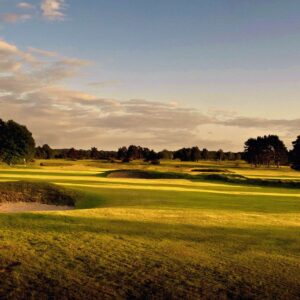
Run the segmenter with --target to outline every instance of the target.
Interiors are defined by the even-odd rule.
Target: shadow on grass
[[[283,227],[277,226],[253,226],[250,228],[244,228],[225,226],[211,226],[199,225],[177,224],[168,224],[156,222],[142,221],[133,221],[105,218],[65,216],[23,213],[16,215],[3,215],[0,221],[0,226],[16,231],[33,233],[35,232],[47,234],[49,233],[66,234],[71,234],[80,237],[80,235],[86,233],[98,235],[112,235],[117,237],[142,238],[158,240],[166,240],[191,242],[200,243],[210,243],[220,246],[228,244],[228,243],[238,245],[239,251],[246,250],[248,246],[256,246],[265,250],[268,249],[268,245],[277,248],[288,250],[292,248],[297,252],[299,251],[300,238],[298,226],[287,226]]]
[[[299,276],[289,257],[296,258],[299,252],[299,233],[297,227],[250,227],[246,228],[179,224],[167,224],[156,222],[148,222],[70,216],[47,214],[20,214],[16,215],[2,215],[0,219],[0,229],[5,231],[5,236],[12,235],[18,242],[23,241],[23,247],[29,243],[31,253],[42,247],[42,255],[32,258],[38,262],[52,258],[54,263],[33,266],[32,260],[22,271],[9,274],[0,272],[0,298],[7,299],[6,295],[11,292],[11,299],[37,299],[31,295],[45,295],[44,299],[101,299],[105,298],[144,299],[144,295],[154,295],[148,299],[197,299],[201,292],[202,299],[297,299],[299,288],[296,281],[290,279]],[[217,266],[207,264],[198,257],[198,250],[211,258],[219,261]],[[270,276],[268,263],[263,264],[263,260],[271,261],[276,276]],[[179,259],[168,246],[183,250]],[[188,248],[189,252],[198,260],[192,262],[183,252]],[[246,263],[250,252],[256,265],[252,267]],[[175,243],[157,246],[160,241],[170,241]],[[25,285],[19,286],[23,275]],[[119,292],[123,292],[120,297],[112,297]],[[106,296],[107,291],[117,293]],[[186,248],[185,242],[193,243]],[[76,244],[80,245],[80,250],[76,250]],[[241,253],[245,261],[240,261]],[[105,247],[108,240],[112,243]],[[264,265],[268,271],[264,274]],[[97,261],[95,254],[101,259]],[[61,260],[56,260],[57,254]],[[205,243],[204,247],[198,246]]]
[[[184,179],[194,181],[205,181],[227,183],[232,183],[241,185],[256,186],[270,187],[277,188],[287,188],[300,189],[300,181],[281,179],[272,179],[250,178],[238,174],[234,174],[230,171],[226,169],[216,168],[205,168],[192,170],[193,171],[207,173],[207,172],[212,174],[198,174],[194,175],[182,172],[183,173],[175,172],[167,172],[150,170],[130,169],[124,169],[108,171],[101,173],[97,175],[98,177],[119,178],[146,179]]]
[[[78,209],[101,208],[131,208],[154,209],[165,209],[169,210],[178,209],[201,209],[210,210],[216,213],[224,211],[231,212],[272,213],[296,213],[300,212],[300,199],[291,197],[279,197],[255,195],[242,195],[220,194],[191,192],[187,191],[181,192],[173,191],[151,190],[117,189],[110,188],[106,189],[94,189],[90,188],[84,191],[78,188],[78,191],[82,191],[82,196],[76,205]]]

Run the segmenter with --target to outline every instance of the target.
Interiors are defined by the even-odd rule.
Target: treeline
[[[222,161],[227,160],[232,161],[241,160],[242,158],[242,153],[238,152],[225,152],[221,149],[217,151],[210,151],[205,148],[201,151],[196,145],[195,147],[189,148],[183,148],[178,150],[173,153],[173,158],[175,159],[179,159],[182,161],[190,161],[211,160]]]
[[[242,159],[256,167],[276,165],[278,167],[282,165],[289,165],[296,170],[300,170],[300,134],[293,143],[293,149],[289,151],[282,140],[276,135],[266,135],[248,139],[245,143],[244,152],[225,152],[222,150],[214,151],[210,151],[205,148],[201,150],[196,146],[188,148],[182,148],[176,151],[163,150],[158,152],[148,148],[134,145],[127,147],[122,147],[115,151],[109,151],[99,150],[94,147],[88,150],[77,149],[73,148],[65,149],[53,149],[47,144],[41,146],[35,147],[35,142],[30,131],[26,127],[11,120],[6,122],[0,119],[0,160],[8,164],[25,163],[34,159],[49,159],[56,158],[77,160],[81,159],[108,160],[119,160],[123,162],[129,162],[133,160],[143,160],[154,164],[158,164],[160,160],[169,159],[178,159],[182,161],[192,161],[196,162],[201,160],[230,161],[237,161]]]
[[[35,158],[38,159],[69,159],[73,160],[92,159],[101,159],[103,160],[108,159],[112,159],[116,158],[117,151],[110,151],[98,150],[98,149],[94,147],[88,150],[71,148],[67,149],[53,149],[47,144],[45,144],[45,145],[37,147],[35,153]]]
[[[141,160],[154,162],[161,160],[167,160],[178,159],[182,161],[189,161],[212,160],[216,160],[220,161],[225,160],[229,160],[233,161],[242,159],[242,153],[224,152],[222,150],[216,151],[209,151],[206,149],[200,150],[197,146],[190,148],[183,148],[176,151],[163,150],[158,152],[148,148],[134,145],[130,145],[128,148],[124,146],[118,149],[118,151],[109,151],[99,150],[94,147],[88,150],[78,150],[74,148],[66,149],[52,149],[48,144],[36,148],[35,158],[40,159],[49,159],[54,158],[78,160],[83,159],[115,160],[120,160],[123,162],[129,162],[135,160]]]
[[[143,160],[157,164],[161,160],[168,160],[177,159],[181,161],[193,161],[195,162],[203,160],[228,161],[235,161],[244,160],[255,167],[265,166],[270,167],[272,164],[278,167],[284,165],[291,165],[292,169],[300,170],[300,135],[293,143],[293,149],[289,151],[282,140],[276,135],[266,135],[248,139],[245,143],[244,152],[225,152],[221,149],[217,151],[210,151],[205,148],[201,150],[196,146],[188,148],[182,148],[176,151],[163,150],[159,152],[144,147],[133,145],[119,148],[118,151],[109,151],[99,150],[94,147],[89,150],[78,150],[73,148],[67,149],[52,149],[47,145],[36,147],[35,158],[44,159],[56,158],[71,159],[75,160],[79,159],[120,160],[123,162],[129,162],[133,160]]]
[[[127,148],[128,147],[122,147],[117,150],[119,151],[112,151],[98,150],[95,146],[88,150],[77,149],[73,148],[67,149],[52,149],[49,145],[45,144],[45,145],[36,147],[35,158],[40,159],[49,159],[53,158],[78,160],[83,159],[106,160],[120,160],[124,162],[129,162],[133,160],[140,160],[151,161],[160,160],[159,153],[158,153],[151,149],[139,146],[131,145]]]

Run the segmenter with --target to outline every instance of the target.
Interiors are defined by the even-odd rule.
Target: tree
[[[90,153],[90,158],[93,159],[98,159],[99,157],[99,152],[97,148],[96,147],[92,147]]]
[[[256,139],[252,138],[248,139],[245,143],[244,157],[247,162],[252,164],[256,166],[261,165],[265,165],[270,166],[273,162],[278,167],[282,164],[287,163],[288,158],[288,154],[287,149],[283,142],[279,138],[278,136],[274,135],[267,135],[269,136],[257,137]]]
[[[48,144],[44,144],[42,147],[38,146],[35,150],[35,157],[41,159],[50,159],[54,157],[54,153],[53,148],[52,150]]]
[[[174,155],[174,159],[180,159],[182,161],[191,161],[191,148],[181,148],[183,149],[178,149],[180,150],[175,151]]]
[[[117,158],[121,160],[122,160],[127,157],[127,147],[123,146],[124,147],[119,148],[117,154]]]
[[[229,151],[229,152],[226,153],[227,159],[227,160],[232,161],[233,161],[237,158],[236,157],[235,153]]]
[[[133,145],[131,145],[128,147],[127,156],[130,160],[135,160],[143,158],[142,153],[142,148],[139,146]]]
[[[67,157],[73,160],[76,160],[78,158],[78,154],[76,149],[72,148],[67,152]]]
[[[30,131],[26,127],[15,122],[11,120],[5,122],[0,119],[0,156],[1,160],[10,165],[16,163],[25,162],[25,163],[33,158],[35,153],[35,142]]]
[[[202,157],[204,160],[208,160],[209,158],[209,152],[205,147],[202,151]]]
[[[146,148],[139,147],[140,151],[140,155],[139,153],[140,158],[144,158],[145,161],[148,161],[152,159],[150,158],[154,151],[149,149],[150,148],[144,147]]]
[[[160,159],[168,160],[172,160],[173,158],[173,152],[171,151],[169,151],[165,149],[161,151],[158,154]]]
[[[242,153],[235,153],[234,156],[235,158],[233,159],[239,161],[242,160]]]
[[[155,161],[159,160],[159,157],[157,153],[153,150],[151,150],[148,155],[147,160],[150,161]]]
[[[274,163],[275,163],[278,168],[280,165],[287,164],[288,160],[288,151],[284,143],[279,138],[277,135],[270,135],[267,137],[271,147],[273,147],[274,155]]]
[[[45,158],[44,157],[44,153],[42,147],[38,146],[35,150],[35,157],[39,159]]]
[[[291,168],[295,170],[300,171],[300,136],[298,136],[296,140],[292,143],[293,145],[293,150],[291,152]]]
[[[251,138],[245,142],[245,144],[244,157],[247,162],[253,165],[257,166],[258,164],[258,156],[259,154],[258,143],[257,139]]]
[[[191,150],[191,160],[194,161],[199,161],[201,158],[201,152],[197,146],[196,147],[192,147]]]
[[[223,150],[221,149],[217,151],[216,155],[216,159],[220,161],[224,160],[225,156]]]
[[[44,144],[42,147],[42,150],[45,156],[45,159],[49,159],[53,158],[53,151],[49,145],[48,144]]]

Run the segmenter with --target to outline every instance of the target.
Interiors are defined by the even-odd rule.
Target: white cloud
[[[43,16],[47,19],[52,21],[57,20],[63,20],[65,17],[64,10],[65,6],[64,4],[64,0],[43,0],[41,4],[41,8]]]
[[[65,15],[64,11],[66,6],[65,4],[65,0],[40,0],[39,10],[35,5],[28,2],[20,2],[15,6],[20,10],[27,11],[27,13],[15,12],[9,12],[0,14],[0,21],[7,23],[15,23],[24,22],[35,17],[39,17],[42,16],[46,20],[52,21],[56,21],[60,20],[61,21],[65,19]]]
[[[21,2],[17,4],[17,7],[23,9],[33,9],[36,7],[32,4],[27,2]]]

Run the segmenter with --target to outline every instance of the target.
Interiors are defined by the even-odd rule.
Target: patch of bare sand
[[[75,208],[71,206],[63,206],[51,205],[33,202],[6,202],[4,203],[0,203],[0,213],[13,212],[22,212],[43,211],[52,211],[71,210]]]

